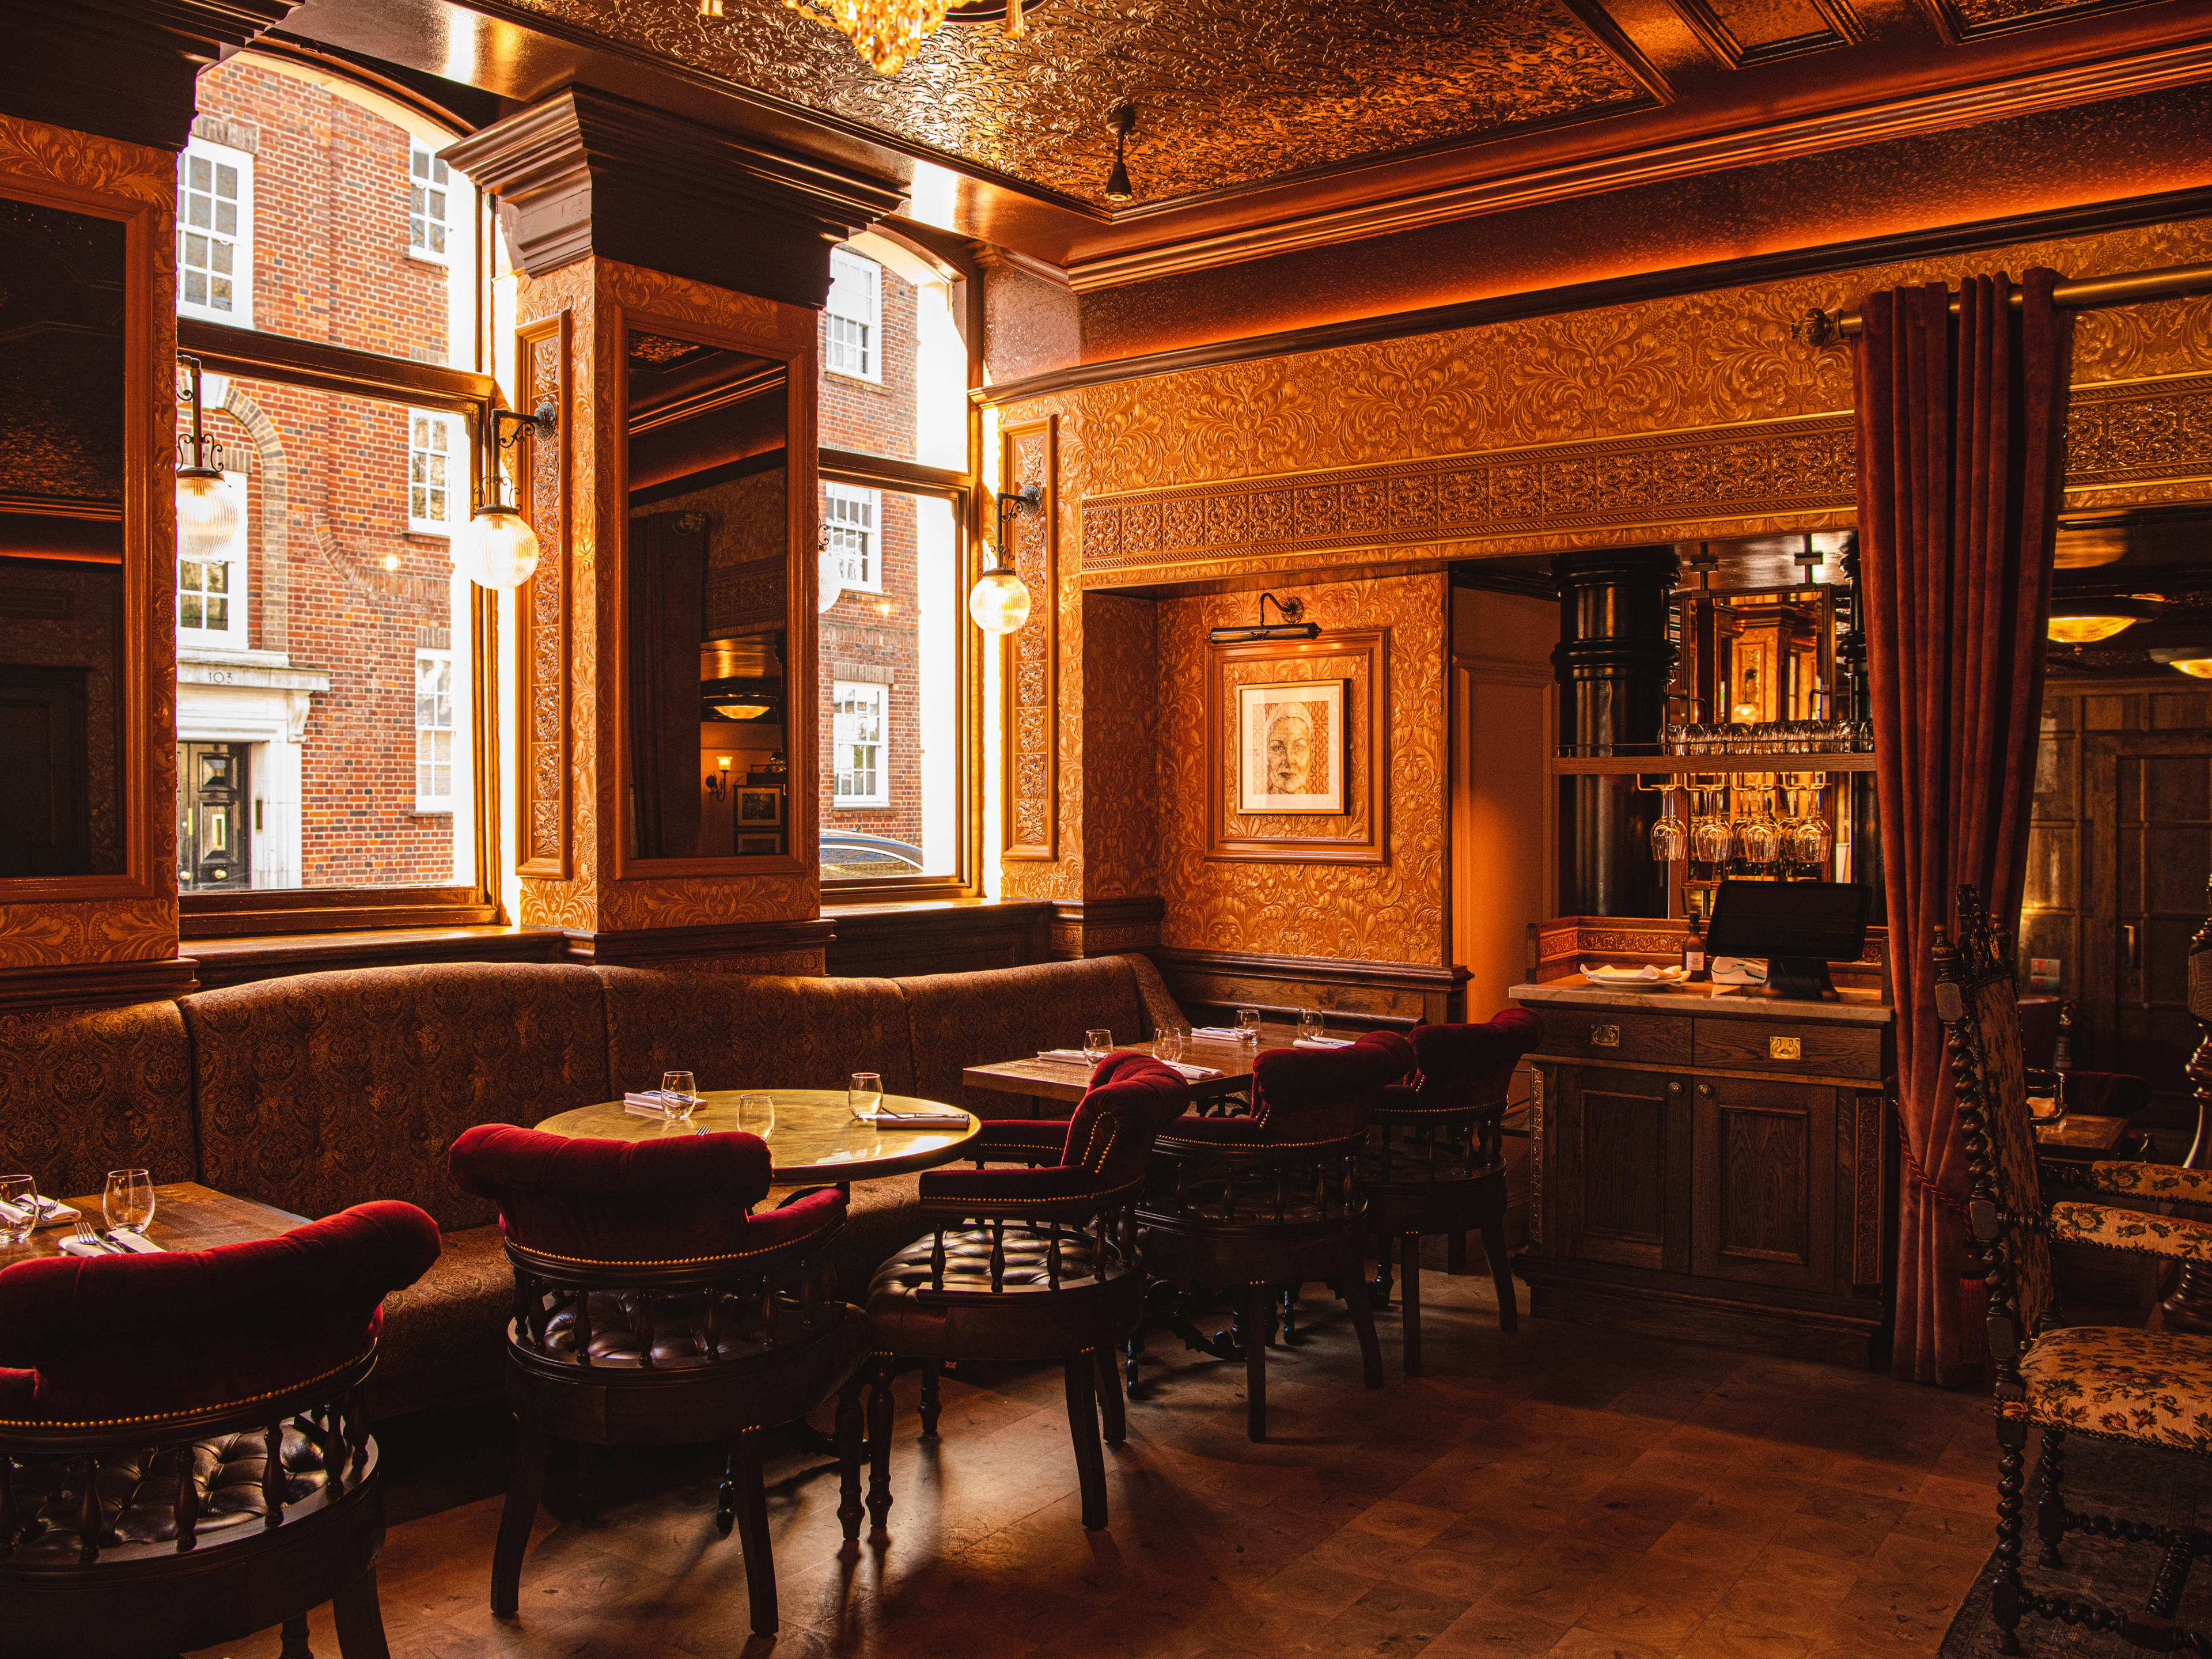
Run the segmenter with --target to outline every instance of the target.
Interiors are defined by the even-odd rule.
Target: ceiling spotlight
[[[2054,599],[2047,627],[2049,639],[2069,646],[2093,644],[2113,637],[2136,623],[2156,616],[2157,607],[2138,598]]]
[[[1209,632],[1209,644],[1222,645],[1261,641],[1317,638],[1322,631],[1317,623],[1304,620],[1304,601],[1295,596],[1287,600],[1280,599],[1270,592],[1261,592],[1258,609],[1259,619],[1255,625],[1217,627]],[[1279,612],[1279,622],[1271,625],[1265,621],[1266,607],[1272,602]]]
[[[1115,134],[1114,158],[1103,193],[1109,202],[1119,204],[1133,201],[1134,196],[1125,160],[1126,140],[1135,125],[1136,112],[1133,105],[1124,104],[1116,107],[1109,117],[1109,124]]]

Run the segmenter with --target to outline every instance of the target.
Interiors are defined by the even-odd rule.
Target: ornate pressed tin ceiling
[[[1154,203],[1510,128],[1617,111],[1651,101],[1642,85],[1559,0],[1058,0],[1031,13],[1025,35],[1009,39],[998,26],[946,25],[894,76],[879,76],[859,62],[846,40],[771,0],[728,0],[724,17],[701,16],[696,0],[509,0],[524,10],[1100,206],[1111,147],[1107,115],[1125,100],[1139,112],[1127,156],[1141,203]]]

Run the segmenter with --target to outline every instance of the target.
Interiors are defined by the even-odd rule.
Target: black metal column
[[[1553,659],[1560,690],[1560,741],[1565,756],[1656,753],[1676,653],[1668,631],[1668,598],[1675,581],[1676,562],[1671,549],[1647,547],[1563,554],[1553,566],[1561,596],[1561,639]],[[1661,796],[1636,789],[1634,775],[1565,777],[1559,780],[1560,914],[1656,916],[1667,910],[1666,872],[1650,857],[1649,836]]]

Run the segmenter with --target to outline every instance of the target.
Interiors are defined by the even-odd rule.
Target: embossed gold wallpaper
[[[1253,595],[1243,592],[1162,602],[1158,608],[1158,831],[1164,947],[1439,965],[1445,962],[1446,578],[1440,574],[1328,583],[1279,591],[1304,599],[1308,615],[1328,635],[1370,629],[1387,631],[1389,823],[1385,864],[1228,863],[1207,860],[1207,799],[1222,780],[1206,776],[1204,732],[1210,629],[1250,620]]]
[[[1850,364],[1843,350],[1807,351],[1789,333],[1805,310],[1851,301],[1869,288],[2046,264],[2070,275],[2138,270],[2212,259],[2212,220],[1995,249],[1964,261],[1909,263],[1076,388],[1006,404],[1006,422],[1058,416],[1060,858],[1006,867],[1007,896],[1072,901],[1138,893],[1134,827],[1090,804],[1086,745],[1120,727],[1090,704],[1124,685],[1105,665],[1132,650],[1133,625],[1096,608],[1096,592],[1317,569],[1334,575],[1306,591],[1324,628],[1370,617],[1392,629],[1394,768],[1393,861],[1380,872],[1206,865],[1194,777],[1202,689],[1194,656],[1212,622],[1249,619],[1252,595],[1165,600],[1158,617],[1159,878],[1167,945],[1430,963],[1443,961],[1443,577],[1343,578],[1422,560],[1848,526],[1850,519]],[[2212,496],[2212,301],[2188,301],[2081,315],[2069,506],[2105,507]],[[1468,457],[1486,469],[1481,504],[1421,484]],[[1297,491],[1328,496],[1334,520],[1302,534]],[[1156,508],[1150,544],[1132,535],[1133,509]],[[1088,862],[1109,823],[1115,845]]]

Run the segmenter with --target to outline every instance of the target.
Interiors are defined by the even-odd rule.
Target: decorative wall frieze
[[[1362,466],[1278,474],[1087,497],[1080,507],[1084,572],[1127,574],[1229,559],[1286,559],[1346,550],[1504,541],[1578,532],[1633,532],[1688,522],[1717,525],[1850,508],[1856,496],[1851,416],[1841,412],[1549,445],[1534,445]],[[2069,430],[2068,491],[2212,477],[2212,374],[2076,386]]]
[[[518,851],[520,876],[565,880],[571,877],[569,759],[573,745],[568,693],[571,599],[570,517],[566,491],[572,457],[571,310],[565,307],[518,329],[517,346],[526,410],[552,404],[558,423],[551,437],[534,436],[527,446],[524,506],[543,548],[539,567],[522,592],[519,698],[522,726],[522,763],[518,770],[519,811]]]
[[[1045,492],[1042,508],[1007,517],[1006,556],[1031,594],[1031,611],[1023,627],[1004,638],[1002,683],[1006,703],[1002,859],[1050,860],[1058,856],[1059,596],[1057,416],[1003,428],[1001,488],[1009,491],[1036,483]]]

